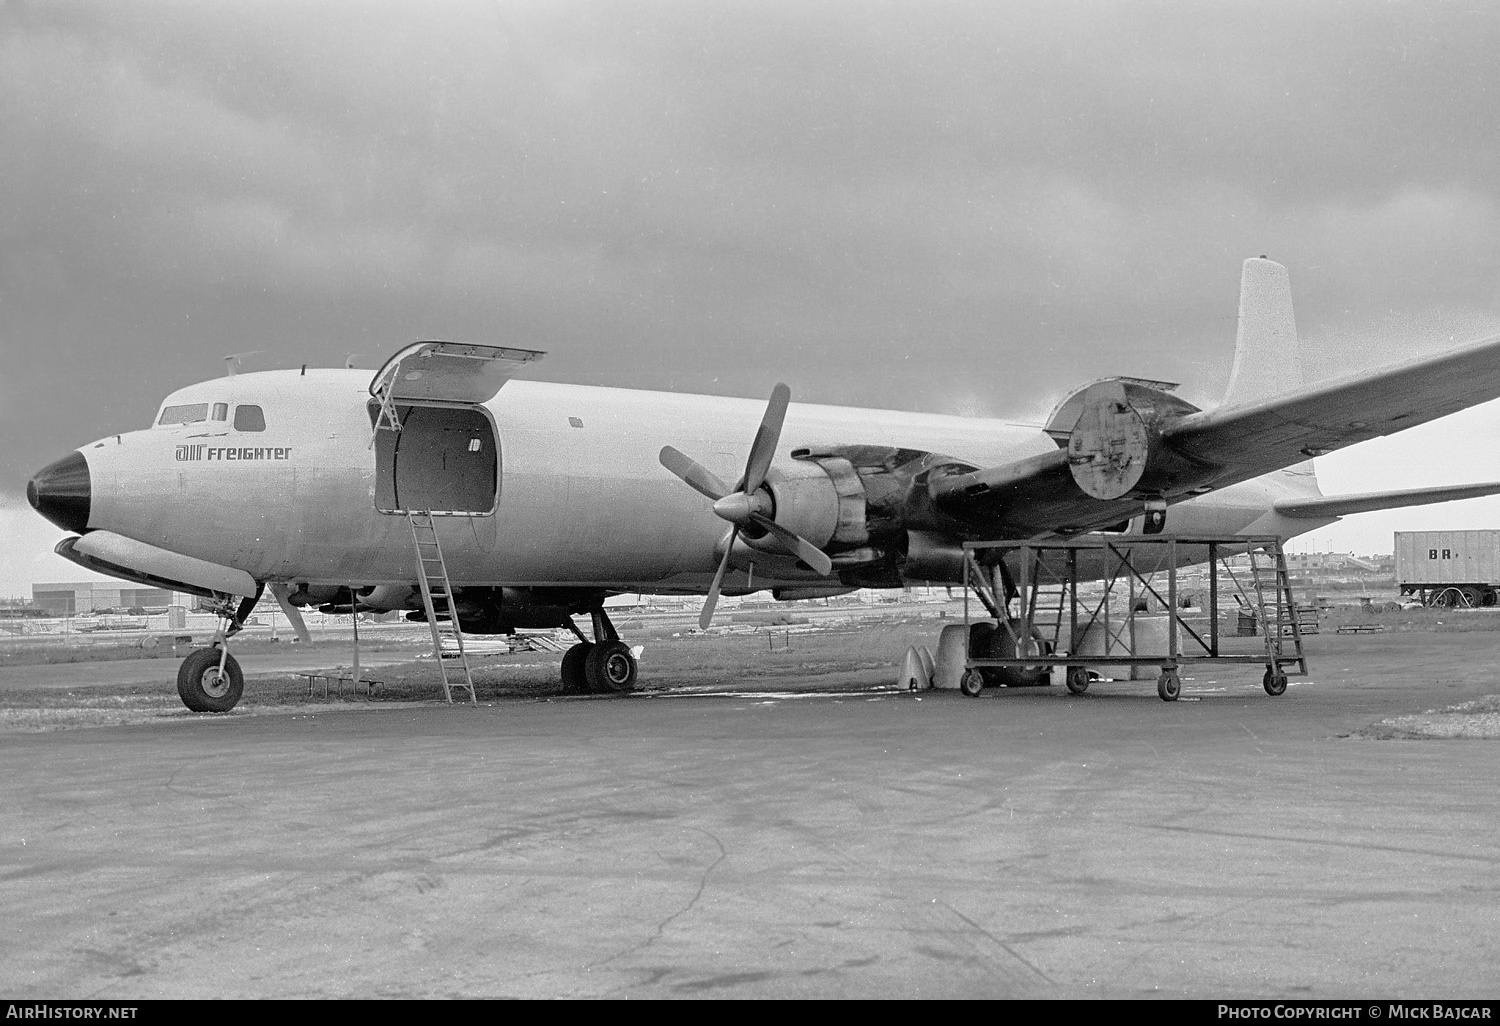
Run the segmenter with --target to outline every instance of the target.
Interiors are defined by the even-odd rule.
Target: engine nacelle
[[[849,460],[835,455],[799,459],[774,467],[768,472],[765,485],[774,502],[774,521],[819,547],[841,549],[861,545],[868,540],[864,484]],[[764,544],[751,531],[744,535],[748,544],[769,551],[780,552]]]
[[[1176,385],[1125,378],[1098,380],[1073,392],[1056,407],[1044,430],[1066,450],[1072,479],[1085,494],[1101,500],[1152,496],[1164,490],[1185,467],[1186,462],[1162,443],[1162,427],[1167,420],[1198,412],[1198,408],[1168,393]]]
[[[906,556],[900,571],[903,580],[913,582],[961,583],[965,580],[964,569],[965,554],[961,544],[940,536],[916,530],[908,532]]]
[[[600,590],[585,588],[544,588],[467,587],[456,590],[454,603],[461,629],[466,633],[490,635],[514,633],[516,629],[542,629],[562,626],[568,616],[587,611],[602,604],[604,595]],[[422,620],[426,614],[419,610],[406,617],[411,620]]]
[[[418,586],[409,584],[399,585],[386,584],[358,589],[355,593],[361,610],[385,612],[396,610],[411,610],[421,608],[421,599]]]
[[[307,583],[293,585],[287,595],[288,604],[298,607],[317,606],[349,601],[347,588],[337,585],[311,585]]]

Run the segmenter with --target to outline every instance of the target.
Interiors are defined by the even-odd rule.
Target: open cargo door
[[[542,352],[494,346],[429,341],[416,343],[398,352],[376,374],[370,385],[376,471],[376,508],[385,513],[420,511],[451,515],[487,515],[495,510],[501,478],[501,447],[491,416],[482,404],[494,397],[508,379],[543,356]]]
[[[415,343],[399,351],[377,372],[370,385],[370,394],[378,400],[413,401],[432,400],[471,404],[483,403],[494,397],[506,381],[543,356],[544,352],[496,346],[429,341]]]

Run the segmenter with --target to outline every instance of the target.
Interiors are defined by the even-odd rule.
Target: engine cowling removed
[[[1086,495],[1102,500],[1151,497],[1170,487],[1177,477],[1192,466],[1162,442],[1162,428],[1168,420],[1198,412],[1198,408],[1168,393],[1173,384],[1115,377],[1091,383],[1071,393],[1054,410],[1044,430],[1065,449],[1072,479]]]

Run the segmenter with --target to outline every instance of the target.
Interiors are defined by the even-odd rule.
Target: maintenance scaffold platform
[[[1279,536],[1208,537],[1166,535],[1109,537],[1096,535],[1038,541],[964,542],[964,621],[970,642],[960,689],[976,696],[991,675],[1066,668],[1066,685],[1077,695],[1089,688],[1089,665],[1159,666],[1158,695],[1167,702],[1180,697],[1182,666],[1204,662],[1265,664],[1264,689],[1273,697],[1285,693],[1289,672],[1306,675],[1302,624],[1293,596]],[[1240,610],[1248,608],[1257,619],[1265,650],[1249,653],[1220,650],[1220,570],[1227,575]],[[1206,631],[1191,624],[1180,602],[1179,575],[1182,568],[1199,564],[1208,565],[1207,607],[1192,610],[1194,621],[1207,617]],[[1165,651],[1141,652],[1137,616],[1152,597],[1165,613]],[[995,621],[987,651],[976,651],[971,593]],[[1228,558],[1246,554],[1249,563],[1237,575]],[[1081,595],[1079,585],[1088,585],[1093,594]]]

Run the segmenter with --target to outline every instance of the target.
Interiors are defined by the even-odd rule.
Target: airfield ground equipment
[[[1395,532],[1394,551],[1396,584],[1402,595],[1416,595],[1424,606],[1471,608],[1495,606],[1500,595],[1500,530]]]
[[[1164,701],[1175,701],[1181,692],[1181,666],[1204,662],[1265,664],[1264,689],[1273,697],[1285,693],[1289,670],[1301,676],[1307,672],[1301,628],[1278,536],[1209,537],[1162,535],[1119,538],[1093,536],[1043,541],[964,542],[964,621],[970,642],[960,689],[975,696],[988,681],[1015,685],[1037,683],[1055,667],[1064,667],[1068,689],[1078,695],[1089,688],[1089,666],[1159,666],[1158,693]],[[1262,652],[1226,652],[1220,646],[1220,570],[1234,590],[1259,619],[1263,641]],[[1207,594],[1197,609],[1184,610],[1179,578],[1186,565],[1207,564]],[[994,622],[972,620],[971,593]],[[1245,552],[1249,559],[1237,574],[1227,558]],[[1162,611],[1153,621],[1142,615],[1153,598]]]

